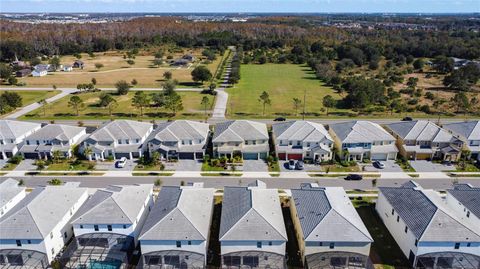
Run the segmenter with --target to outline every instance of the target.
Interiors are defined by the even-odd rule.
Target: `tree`
[[[91,162],[92,158],[93,151],[91,147],[86,147],[83,152],[83,155],[88,158],[89,162],[90,160]]]
[[[131,85],[136,86],[138,83],[139,82],[135,79],[132,79],[131,84]]]
[[[43,111],[43,115],[44,117],[46,116],[46,112],[47,104],[48,104],[46,100],[47,99],[40,99],[42,100],[38,101],[38,104],[41,105]]]
[[[204,107],[204,112],[205,118],[207,121],[207,108],[210,102],[208,97],[207,96],[203,96],[202,100],[201,101],[201,105],[205,106]]]
[[[128,62],[126,63],[130,65],[130,66],[135,64],[135,61],[131,59],[129,59],[125,62]]]
[[[462,111],[465,113],[467,112],[470,107],[470,103],[467,96],[464,92],[458,92],[460,93],[456,93],[452,99],[451,98],[452,106],[456,107],[456,111],[458,112]]]
[[[419,58],[420,59],[416,59],[413,63],[413,68],[417,70],[423,69],[424,63],[423,59]]]
[[[150,160],[152,164],[152,165],[157,166],[159,164],[160,158],[161,157],[159,152],[158,151],[154,151],[151,156],[150,159]]]
[[[16,85],[18,82],[17,78],[13,76],[10,76],[7,81],[9,81],[7,82],[11,85]]]
[[[326,113],[328,117],[329,112],[329,108],[331,108],[335,107],[336,103],[336,100],[330,95],[326,95],[323,99],[322,104],[323,102],[323,105],[326,109]]]
[[[165,95],[162,91],[161,93],[152,93],[151,95],[151,99],[155,107],[161,107],[165,105]]]
[[[56,186],[61,185],[64,183],[59,179],[56,178],[52,179],[49,181],[48,182],[49,185],[53,185]]]
[[[101,63],[95,63],[95,67],[98,71],[99,70],[105,66]]]
[[[153,65],[154,65],[158,67],[163,64],[163,60],[159,58],[155,58],[153,61]]]
[[[50,59],[49,64],[54,67],[52,68],[56,71],[59,68],[61,64],[60,59],[58,56],[54,56],[54,57]]]
[[[111,115],[112,117],[112,112],[118,105],[117,101],[115,100],[111,94],[102,94],[100,97],[100,103],[99,105],[108,109],[110,117]]]
[[[168,80],[163,83],[162,82],[162,87],[164,91],[165,95],[169,95],[175,92],[175,90],[177,82],[174,80]]]
[[[68,106],[69,107],[73,108],[75,111],[77,116],[79,116],[79,110],[84,106],[84,102],[83,101],[79,96],[75,95],[69,99]]]
[[[95,87],[97,83],[97,82],[96,78],[92,78],[91,81],[91,85],[92,83]]]
[[[302,105],[302,101],[301,100],[297,98],[293,98],[293,106],[295,110],[295,116],[299,115],[298,114],[298,108],[299,110]]]
[[[192,78],[195,82],[199,82],[199,80],[202,84],[205,81],[209,81],[212,77],[212,75],[209,69],[205,66],[198,66],[191,72]]]
[[[132,105],[137,108],[140,109],[140,116],[143,116],[143,109],[148,106],[149,106],[150,102],[149,96],[147,95],[142,91],[137,91],[134,96],[132,100]]]
[[[121,80],[115,83],[116,90],[117,88],[117,93],[120,95],[126,95],[130,89],[131,86],[124,80]]]
[[[172,112],[175,116],[177,112],[183,110],[183,104],[180,94],[179,96],[176,92],[172,92],[174,93],[165,96],[165,108],[172,111]]]
[[[11,76],[12,76],[12,72],[13,72],[12,68],[8,65],[3,63],[0,63],[0,78],[6,80]]]
[[[163,78],[166,80],[168,80],[172,79],[172,72],[170,71],[165,71],[163,74]]]
[[[454,61],[452,58],[445,56],[441,55],[443,56],[438,56],[434,58],[433,63],[434,69],[441,73],[448,73],[454,70]]]
[[[23,102],[22,97],[16,92],[6,91],[2,93],[0,97],[6,104],[12,108],[17,108],[22,106],[23,104]]]
[[[265,115],[265,111],[266,105],[271,105],[271,100],[268,93],[265,91],[263,91],[261,95],[259,97],[258,101],[262,103],[263,107],[263,116]]]
[[[52,159],[54,163],[58,163],[59,162],[62,157],[63,159],[63,154],[58,150],[56,150],[52,152]]]

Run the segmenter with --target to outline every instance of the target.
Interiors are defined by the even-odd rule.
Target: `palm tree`
[[[207,122],[207,108],[209,104],[209,98],[206,96],[204,96],[201,101],[201,105],[205,106],[204,107],[205,122],[206,120]]]
[[[43,115],[45,118],[46,114],[46,107],[48,103],[47,103],[46,99],[40,99],[42,100],[38,101],[38,104],[42,106],[43,111]]]
[[[89,161],[92,161],[92,157],[93,151],[90,147],[86,147],[84,150],[83,154],[87,157]]]
[[[271,105],[271,100],[268,93],[265,91],[263,91],[258,100],[262,103],[263,107],[263,117],[265,114],[265,109],[266,105]]]
[[[76,115],[79,116],[79,109],[83,107],[84,105],[83,101],[79,96],[75,95],[71,97],[68,103],[68,107],[70,107],[74,109],[76,111]]]
[[[58,150],[56,150],[52,152],[52,158],[54,162],[54,163],[58,163],[61,158],[63,157],[62,153]]]
[[[302,105],[302,101],[301,100],[297,98],[293,98],[293,106],[295,110],[295,116],[299,115],[298,114],[298,110],[301,106]]]

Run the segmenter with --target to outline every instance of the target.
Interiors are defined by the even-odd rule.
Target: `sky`
[[[410,12],[415,13],[465,13],[480,12],[480,0],[0,0],[0,12],[126,12],[241,12],[306,12],[310,13],[347,12],[381,12],[404,13]]]

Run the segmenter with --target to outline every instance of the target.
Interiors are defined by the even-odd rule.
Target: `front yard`
[[[48,164],[44,170],[49,171],[87,171],[95,170],[95,167],[96,163],[94,162],[85,161],[81,160],[64,160],[56,162],[55,162]]]

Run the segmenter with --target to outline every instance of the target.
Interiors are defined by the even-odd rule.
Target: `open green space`
[[[22,97],[22,105],[25,106],[40,101],[40,100],[49,98],[54,96],[60,93],[60,91],[56,90],[47,90],[43,91],[33,90],[20,90],[16,91],[8,91],[10,92],[14,92],[18,94]],[[4,90],[0,90],[0,95],[7,91]]]
[[[229,117],[237,118],[248,117],[263,117],[262,112],[263,108],[262,104],[258,99],[262,92],[265,91],[269,94],[271,101],[271,105],[267,105],[265,111],[265,117],[285,116],[292,117],[300,117],[304,107],[299,107],[297,115],[293,103],[293,98],[298,98],[303,102],[305,91],[306,107],[306,116],[311,117],[324,116],[327,112],[322,110],[323,106],[323,97],[330,94],[334,99],[338,100],[342,97],[331,88],[326,86],[316,78],[315,74],[308,66],[291,64],[249,64],[241,66],[241,78],[238,84],[228,90],[229,96],[229,103],[227,108]],[[332,109],[331,112],[348,112],[348,110],[344,110]]]
[[[40,108],[22,117],[24,119],[42,119],[51,120],[68,119],[72,120],[93,119],[109,119],[113,118],[118,119],[122,118],[126,119],[130,118],[135,119],[176,118],[203,119],[204,115],[204,111],[200,101],[204,95],[198,92],[179,92],[178,94],[181,96],[184,109],[174,114],[170,111],[163,108],[158,108],[153,106],[147,107],[143,109],[143,115],[141,115],[140,109],[135,108],[132,104],[132,100],[135,92],[131,91],[125,95],[117,95],[111,91],[114,98],[117,102],[118,106],[112,110],[111,117],[107,108],[99,106],[99,98],[102,92],[92,92],[77,94],[83,101],[84,107],[80,109],[78,117],[75,110],[67,105],[72,95],[67,96],[53,103],[47,105],[46,109]],[[207,95],[210,100],[210,104],[214,104],[214,96]],[[146,94],[149,95],[154,93],[154,91],[147,91]]]

